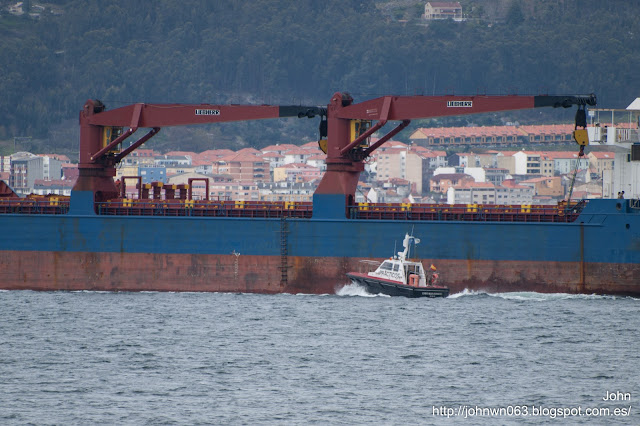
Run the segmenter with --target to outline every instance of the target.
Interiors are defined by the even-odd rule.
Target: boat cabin
[[[368,273],[369,276],[386,279],[398,282],[407,285],[423,287],[427,287],[427,278],[422,263],[409,261],[398,259],[390,259],[385,261],[373,272]]]

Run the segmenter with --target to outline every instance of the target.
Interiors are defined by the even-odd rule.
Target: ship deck
[[[567,223],[575,221],[586,204],[585,200],[567,207],[567,204],[549,205],[493,205],[471,204],[420,204],[398,203],[358,203],[348,207],[345,213],[350,219],[363,220],[407,220],[430,221],[517,222],[552,222]],[[96,204],[96,214],[108,216],[172,216],[260,218],[294,218],[309,219],[313,217],[313,204],[309,202],[228,201],[198,200],[129,199],[125,198]],[[68,214],[70,205],[69,197],[59,196],[33,196],[25,198],[0,199],[0,214],[49,215]]]

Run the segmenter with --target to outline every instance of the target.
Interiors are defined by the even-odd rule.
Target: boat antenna
[[[407,253],[407,259],[410,259],[410,251],[411,241],[413,240],[415,245],[415,241],[413,236],[414,230],[414,225],[412,225],[411,230],[410,238],[408,242]]]

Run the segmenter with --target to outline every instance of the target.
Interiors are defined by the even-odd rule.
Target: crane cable
[[[567,201],[567,209],[570,209],[571,203],[571,198],[580,162],[580,161],[584,155],[584,147],[589,144],[587,128],[585,104],[583,104],[578,106],[578,110],[576,111],[575,122],[575,128],[573,134],[574,139],[580,146],[580,148],[576,165],[570,187],[569,195]]]
[[[567,201],[567,209],[570,209],[571,201],[572,194],[577,174],[580,162],[581,157],[584,155],[584,146],[581,146],[580,149],[579,155],[576,164],[571,182],[569,194]]]

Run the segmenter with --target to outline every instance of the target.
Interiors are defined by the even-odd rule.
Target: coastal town
[[[368,159],[359,183],[355,202],[366,203],[530,204],[537,205],[555,204],[570,197],[574,200],[600,198],[615,198],[623,192],[629,197],[638,197],[638,164],[636,151],[638,134],[637,123],[602,124],[590,126],[590,139],[601,144],[590,147],[581,158],[577,146],[572,141],[573,125],[502,126],[472,127],[419,128],[409,135],[409,143],[390,140]],[[185,185],[191,182],[192,199],[305,202],[310,200],[326,168],[324,154],[315,141],[299,145],[282,143],[260,149],[246,148],[236,151],[225,149],[210,150],[198,153],[181,151],[157,152],[152,149],[137,149],[119,165],[115,178],[118,183],[125,186],[127,198],[137,198],[143,193],[163,197],[158,189],[168,185]],[[64,155],[18,152],[7,156],[0,156],[0,178],[19,195],[70,195],[78,173],[78,167]],[[620,148],[620,142],[631,142],[628,148]]]

